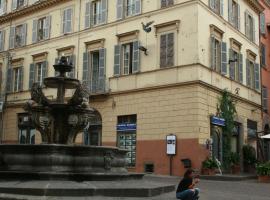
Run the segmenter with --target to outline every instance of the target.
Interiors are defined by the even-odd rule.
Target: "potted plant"
[[[258,177],[258,181],[262,183],[270,183],[270,162],[266,162],[268,163],[262,163],[257,165],[256,168],[257,173]]]
[[[218,165],[216,161],[217,160],[215,160],[211,158],[207,158],[204,162],[203,160],[202,167],[202,175],[213,175],[217,174],[215,172],[218,167]]]
[[[256,152],[255,148],[249,145],[244,145],[242,149],[243,151],[243,156],[244,172],[246,173],[255,174],[256,172],[256,170],[255,165],[257,161],[256,156]]]
[[[230,156],[230,160],[231,172],[233,174],[240,174],[241,170],[240,163],[240,157],[238,153],[231,152]]]

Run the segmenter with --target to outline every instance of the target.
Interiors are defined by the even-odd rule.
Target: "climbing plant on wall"
[[[232,133],[235,125],[234,122],[235,116],[237,112],[236,110],[235,103],[232,96],[230,92],[225,89],[226,90],[223,90],[221,97],[219,97],[218,107],[220,116],[221,117],[225,119],[225,125],[223,128],[223,165],[225,169],[228,169],[230,166],[229,159],[230,161],[231,147],[231,143]]]

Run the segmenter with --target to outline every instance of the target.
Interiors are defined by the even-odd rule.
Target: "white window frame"
[[[36,70],[34,71],[36,71],[35,78],[36,81],[34,82],[37,82],[41,87],[43,83],[43,80],[46,76],[47,75],[42,73],[44,72],[43,68],[47,66],[44,65],[44,62],[36,62],[35,65]]]
[[[64,34],[68,34],[73,32],[73,28],[74,14],[74,8],[72,7],[68,7],[62,10],[62,33]],[[66,19],[65,18],[65,12],[68,12],[66,11],[70,9],[71,11],[71,20]],[[65,31],[66,27],[65,27],[69,22],[70,24],[70,29],[69,31]],[[65,19],[65,21],[63,20]]]

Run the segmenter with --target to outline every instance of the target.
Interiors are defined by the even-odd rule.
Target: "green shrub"
[[[268,163],[262,163],[257,165],[256,168],[257,174],[261,176],[270,176],[270,162],[266,162]]]
[[[207,158],[204,162],[203,160],[202,166],[203,168],[208,169],[213,169],[218,168],[218,163],[216,162],[217,161],[211,158]]]
[[[256,152],[255,148],[249,145],[244,145],[242,149],[243,151],[243,161],[245,165],[252,165],[256,164],[257,161],[256,156]]]
[[[240,157],[238,153],[231,152],[230,155],[229,160],[231,165],[239,165],[240,163]]]

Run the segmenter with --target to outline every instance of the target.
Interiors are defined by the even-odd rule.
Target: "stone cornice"
[[[264,9],[258,1],[259,0],[245,0],[255,11],[259,13],[263,11]]]
[[[0,24],[3,23],[8,22],[15,19],[31,14],[33,14],[33,12],[36,12],[45,8],[47,8],[53,6],[54,6],[59,3],[64,2],[71,1],[69,0],[40,0],[40,1],[36,3],[26,7],[20,8],[22,9],[15,10],[0,17]]]

